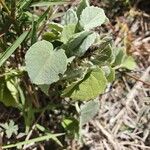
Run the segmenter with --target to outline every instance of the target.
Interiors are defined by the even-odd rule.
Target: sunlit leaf
[[[79,80],[81,81],[75,82],[73,83],[64,90],[62,96],[64,96],[72,98],[74,100],[88,100],[96,98],[98,95],[104,92],[107,84],[107,80],[105,76],[103,71],[99,68],[96,68],[86,74],[84,78],[85,79]]]
[[[43,40],[43,41],[38,42],[31,46],[29,50],[27,52],[25,57],[26,63],[26,69],[30,77],[32,82],[36,84],[50,84],[59,80],[59,74],[64,74],[67,68],[67,58],[63,50],[62,49],[56,50],[53,49],[53,45],[49,42]]]
[[[103,9],[97,7],[91,6],[90,7],[86,7],[82,12],[81,16],[80,17],[80,24],[83,28],[84,30],[88,30],[92,29],[101,25],[105,22],[106,18],[105,14]]]

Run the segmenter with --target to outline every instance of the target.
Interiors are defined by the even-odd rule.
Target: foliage
[[[94,31],[92,29],[105,23],[107,19],[106,15],[104,13],[103,9],[97,7],[91,6],[85,2],[82,1],[80,5],[77,10],[78,16],[74,9],[69,9],[66,13],[63,18],[62,24],[62,28],[55,39],[52,38],[50,33],[46,33],[47,36],[43,36],[43,40],[39,41],[32,45],[26,54],[25,61],[26,59],[26,69],[30,77],[32,82],[38,85],[44,84],[49,85],[53,83],[58,84],[63,87],[61,92],[63,97],[69,97],[74,100],[90,100],[96,98],[100,94],[102,94],[105,90],[107,83],[114,80],[114,71],[111,67],[119,67],[121,66],[126,67],[125,53],[123,49],[114,47],[113,42],[109,42],[108,39],[103,38]],[[67,71],[68,69],[72,75],[74,69],[79,70],[79,67],[83,69],[83,74],[75,79],[74,74],[71,80],[67,81]],[[53,29],[58,28],[60,25],[55,24],[55,27],[51,25],[51,30],[55,35]],[[61,44],[55,46],[54,50],[52,45],[57,41]],[[66,60],[71,57],[75,58],[70,62]],[[95,46],[99,48],[93,49],[92,47]],[[109,68],[109,71],[105,69],[101,68]],[[124,59],[124,65],[121,65]],[[93,51],[89,52],[90,48]],[[88,53],[89,56],[85,55]],[[85,3],[86,6],[82,4]]]
[[[14,124],[14,121],[12,120],[11,119],[9,123],[0,124],[0,125],[5,131],[7,138],[10,138],[13,134],[17,135],[18,131],[18,126]]]
[[[67,64],[67,58],[63,50],[62,49],[56,50],[53,49],[53,45],[49,42],[45,41],[41,41],[36,43],[28,50],[28,51],[26,55],[26,68],[33,83],[41,85],[44,84],[50,84],[59,80],[59,74],[64,74],[65,70],[66,72]],[[42,51],[42,56],[41,54]]]
[[[115,70],[121,68],[125,68],[132,70],[136,65],[132,57],[127,55],[123,47],[116,47],[113,42],[112,38],[100,34],[96,32],[102,25],[107,23],[108,19],[105,14],[103,9],[98,7],[90,6],[88,0],[82,0],[77,8],[70,8],[62,17],[62,13],[55,14],[52,6],[55,5],[66,4],[66,1],[44,1],[20,0],[5,1],[1,0],[0,5],[0,34],[1,37],[0,42],[0,74],[0,102],[4,103],[5,106],[18,108],[24,118],[25,128],[24,134],[27,135],[29,133],[31,126],[35,120],[35,114],[40,112],[44,113],[48,110],[55,111],[55,108],[59,107],[63,108],[62,104],[48,104],[44,107],[38,105],[37,92],[41,89],[49,99],[56,101],[59,100],[69,99],[69,106],[72,106],[77,109],[78,113],[74,114],[64,115],[61,124],[67,133],[78,138],[81,134],[82,127],[97,114],[99,107],[99,101],[96,99],[99,95],[104,93],[107,85],[115,80]],[[22,148],[22,146],[45,140],[52,139],[59,145],[62,146],[61,142],[56,137],[64,134],[53,134],[46,128],[36,123],[33,127],[42,135],[41,137],[40,137],[4,146],[3,149],[8,148],[17,147]],[[16,136],[19,127],[12,122],[8,123],[0,124],[0,126],[4,129],[7,136],[9,139],[14,133]],[[32,12],[37,7],[42,7],[44,11],[40,15]],[[61,23],[57,23],[53,21],[57,16],[61,18]],[[27,72],[32,83],[28,80],[26,72]],[[78,107],[78,102],[84,104]]]
[[[135,66],[132,59],[127,56],[123,48],[118,48],[114,46],[112,40],[106,37],[102,37],[94,31],[94,28],[100,26],[108,21],[103,9],[89,5],[87,1],[83,0],[80,4],[76,11],[72,8],[68,10],[62,19],[62,25],[56,24],[55,23],[55,27],[51,25],[51,31],[44,34],[43,36],[43,40],[38,42],[31,46],[26,55],[26,69],[29,75],[32,82],[40,86],[42,84],[51,85],[52,83],[56,86],[61,86],[62,88],[59,92],[62,98],[68,97],[73,100],[77,100],[84,101],[94,100],[98,95],[104,93],[108,83],[113,81],[115,78],[115,68],[126,67],[124,68],[131,69]],[[80,128],[92,118],[97,113],[99,106],[94,101],[93,102],[89,102],[81,109],[80,120]],[[64,128],[69,130],[71,124],[72,126],[72,120],[64,120],[63,123]],[[61,26],[61,30],[57,33],[53,30],[60,27],[58,26]],[[53,48],[52,43],[53,45],[56,41],[60,43]],[[79,74],[76,77],[75,69]],[[80,69],[82,70],[80,74]]]

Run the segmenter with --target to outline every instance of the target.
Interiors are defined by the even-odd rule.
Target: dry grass
[[[84,132],[84,141],[90,150],[146,150],[150,149],[150,31],[150,26],[149,22],[150,16],[147,14],[133,10],[132,10],[123,16],[117,19],[117,23],[114,28],[112,32],[117,34],[115,43],[118,45],[123,43],[126,46],[128,53],[132,54],[136,60],[138,64],[137,70],[131,72],[122,74],[118,73],[118,79],[113,85],[108,88],[108,93],[100,97],[101,104],[100,109],[98,116],[85,127]]]

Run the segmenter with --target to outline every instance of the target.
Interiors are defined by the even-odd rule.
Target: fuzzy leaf
[[[92,46],[92,43],[93,45],[96,39],[97,35],[96,33],[91,33],[93,34],[88,35],[84,40],[80,46],[76,54],[78,56],[83,56],[88,49]]]
[[[91,6],[90,7],[86,7],[82,12],[81,16],[80,17],[80,24],[84,29],[85,30],[89,30],[93,28],[97,27],[101,25],[105,22],[107,17],[106,17],[103,9],[97,7]]]
[[[0,126],[4,128],[8,139],[9,138],[14,134],[17,135],[18,131],[18,125],[15,125],[13,120],[10,120],[10,121],[9,125],[8,123],[2,124],[0,124]]]
[[[71,39],[66,43],[66,47],[68,56],[75,56],[73,55],[80,57],[84,55],[84,54],[89,48],[94,43],[97,36],[97,35],[98,34],[94,33],[88,31],[84,31],[82,32],[77,34]]]
[[[69,57],[72,56],[74,56],[77,52],[79,48],[79,47],[83,42],[86,37],[92,33],[88,31],[84,31],[79,33],[78,33],[73,36],[66,44],[64,48],[65,50],[66,48],[66,52]]]
[[[136,62],[135,61],[132,56],[126,56],[124,60],[121,65],[121,67],[126,68],[130,70],[134,70],[137,66]]]
[[[91,71],[87,73],[83,79],[77,82],[75,82],[73,83],[64,90],[62,96],[69,97],[73,99],[74,100],[88,100],[96,98],[99,94],[103,93],[105,89],[107,84],[107,80],[105,76],[104,77],[104,73],[100,68],[96,68]]]
[[[65,14],[62,19],[62,25],[76,24],[78,23],[78,18],[76,13],[73,9],[69,9]]]
[[[50,84],[59,80],[59,74],[64,74],[67,68],[67,58],[64,52],[65,51],[61,49],[59,50],[53,50],[53,45],[49,42],[42,40],[44,41],[40,41],[31,46],[29,50],[27,52],[25,57],[26,63],[26,69],[32,82],[36,84]]]
[[[80,17],[80,16],[82,12],[85,8],[91,6],[89,4],[89,0],[81,0],[81,1],[77,9],[77,15],[79,19]]]
[[[76,25],[74,24],[70,24],[65,26],[64,26],[61,37],[61,40],[65,45],[71,37],[72,37],[75,32]]]
[[[97,100],[92,100],[94,101],[90,101],[86,103],[84,103],[86,104],[81,107],[80,116],[80,128],[81,130],[82,126],[89,122],[92,118],[93,119],[94,116],[98,113],[99,109],[99,101]]]

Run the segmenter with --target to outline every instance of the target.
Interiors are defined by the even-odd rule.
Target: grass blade
[[[17,144],[12,144],[4,146],[2,146],[2,149],[6,149],[15,147],[19,147],[24,145],[33,143],[38,142],[39,142],[47,140],[52,139],[57,142],[59,141],[56,140],[58,136],[61,136],[65,134],[63,133],[59,133],[61,134],[47,134],[47,135],[36,138],[21,142],[15,143]]]
[[[2,66],[5,61],[9,58],[20,45],[26,37],[28,33],[29,32],[24,32],[24,33],[20,35],[20,37],[12,44],[13,45],[9,47],[0,57],[0,68]]]
[[[70,1],[65,1],[51,2],[44,1],[42,2],[36,2],[31,5],[31,7],[40,7],[43,6],[41,7],[46,6],[61,5],[66,4]]]

